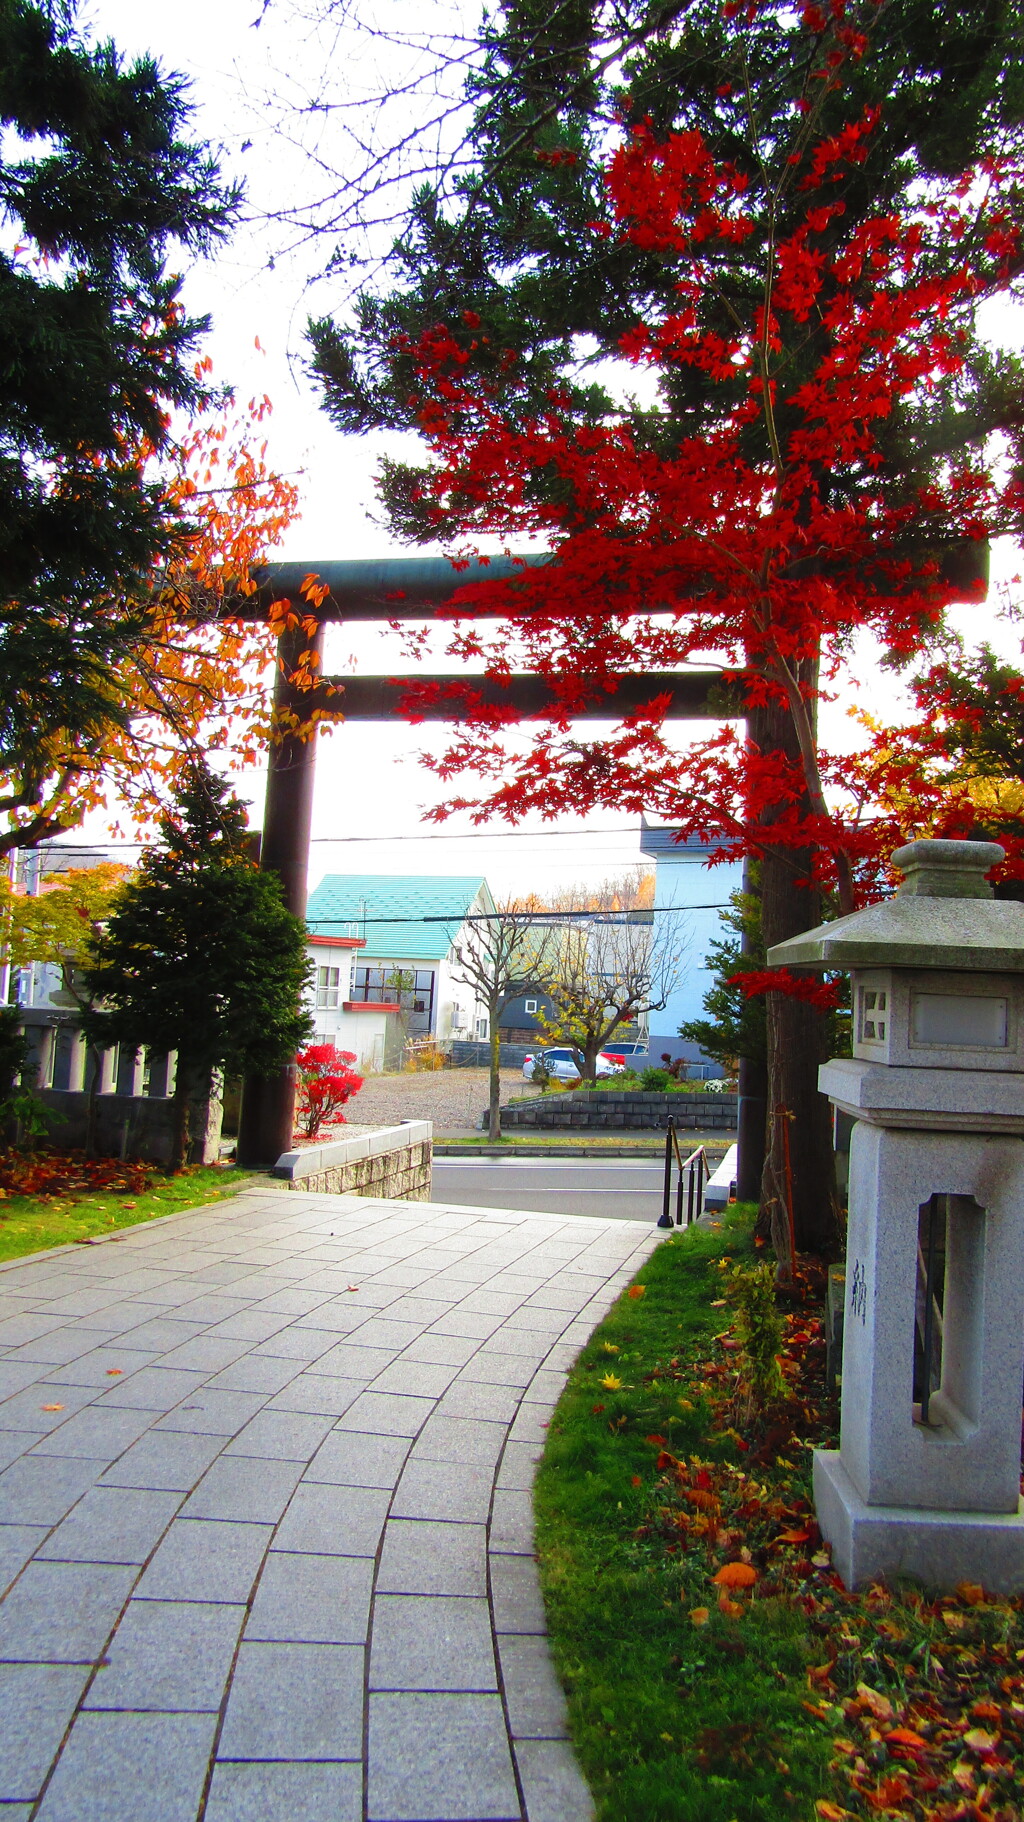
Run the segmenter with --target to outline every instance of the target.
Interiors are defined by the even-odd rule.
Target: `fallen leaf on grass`
[[[893,1707],[889,1699],[863,1682],[857,1684],[856,1692],[858,1700],[866,1708],[879,1720],[890,1720],[893,1716]]]
[[[646,1286],[638,1283],[630,1286],[627,1293],[629,1298],[634,1300],[645,1296]]]
[[[971,1607],[981,1604],[985,1598],[983,1586],[963,1580],[957,1587],[956,1592],[959,1598]]]
[[[689,1617],[692,1623],[696,1627],[702,1627],[707,1624],[711,1613],[707,1607],[699,1606],[689,1611]]]
[[[612,1374],[607,1374],[602,1378],[601,1383],[604,1390],[611,1391],[617,1391],[622,1388],[622,1380]]]
[[[851,1812],[827,1800],[817,1800],[815,1807],[816,1813],[822,1822],[844,1822],[844,1819],[852,1815]]]
[[[914,1748],[925,1748],[927,1744],[923,1737],[910,1728],[902,1727],[897,1727],[892,1729],[884,1735],[887,1746],[896,1745],[902,1745]]]
[[[974,1728],[964,1734],[963,1741],[968,1748],[979,1755],[985,1755],[994,1751],[997,1745],[997,1738],[982,1728]]]

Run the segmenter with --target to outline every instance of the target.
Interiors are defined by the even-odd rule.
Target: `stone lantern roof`
[[[921,839],[899,848],[892,857],[905,879],[890,898],[772,946],[767,955],[769,966],[805,966],[846,971],[885,968],[933,969],[1024,975],[1024,905],[1016,901],[996,901],[985,875],[1004,858],[1005,850],[998,843]]]

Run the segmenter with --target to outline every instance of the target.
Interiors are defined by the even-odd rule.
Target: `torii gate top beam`
[[[546,554],[533,554],[518,559],[498,555],[488,560],[470,559],[465,568],[457,568],[447,557],[414,557],[297,563],[285,562],[262,566],[253,572],[259,590],[250,600],[252,613],[265,613],[273,600],[303,601],[302,584],[310,575],[330,591],[322,604],[313,610],[322,621],[379,621],[423,617],[449,602],[454,594],[469,583],[510,579],[522,574],[524,567],[541,567],[551,560]],[[482,610],[466,609],[467,617]]]

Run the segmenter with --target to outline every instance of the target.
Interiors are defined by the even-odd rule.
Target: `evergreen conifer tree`
[[[177,1052],[174,1168],[189,1160],[192,1111],[208,1098],[215,1071],[268,1076],[292,1060],[313,1024],[300,999],[309,974],[303,923],[285,908],[278,877],[258,869],[247,852],[245,809],[207,767],[197,766],[176,796],[176,809],[161,820],[162,846],[145,851],[136,877],[125,886],[105,930],[94,944],[95,965],[85,973],[88,991],[102,1009],[85,1015],[83,1026],[90,1041]]]
[[[189,110],[184,79],[163,74],[150,58],[127,63],[110,43],[90,46],[76,33],[74,0],[0,0],[0,208],[7,228],[0,256],[0,612],[0,769],[19,781],[6,809],[38,803],[54,758],[46,734],[66,729],[70,744],[84,744],[122,713],[110,669],[144,630],[138,583],[181,531],[181,515],[170,506],[149,459],[168,445],[173,411],[195,407],[209,396],[196,350],[209,321],[187,314],[167,261],[172,252],[197,257],[224,233],[236,209],[237,192],[221,183],[209,146],[187,137]]]

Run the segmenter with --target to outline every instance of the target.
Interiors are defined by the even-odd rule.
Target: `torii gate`
[[[387,621],[427,618],[469,582],[510,578],[522,574],[523,560],[501,557],[474,561],[456,572],[448,558],[412,557],[318,563],[281,563],[256,570],[257,594],[236,604],[245,617],[266,615],[272,602],[288,601],[302,618],[319,622],[312,639],[300,629],[281,634],[273,710],[293,716],[293,733],[270,745],[260,865],[281,877],[286,905],[300,918],[305,915],[316,751],[315,727],[309,727],[313,708],[322,719],[331,710],[289,681],[300,653],[311,648],[321,657],[325,623]],[[667,719],[744,719],[745,709],[731,696],[719,669],[622,675],[614,699],[603,695],[575,713],[575,720],[607,720],[610,712],[627,715],[655,696],[668,698]],[[292,1143],[296,1078],[293,1065],[272,1078],[248,1077],[244,1088],[238,1148],[239,1163],[252,1168],[271,1168]],[[324,677],[340,689],[336,718],[354,721],[385,721],[399,717],[402,694],[415,682],[441,685],[441,699],[417,711],[425,721],[459,720],[458,704],[443,697],[444,686],[466,684],[466,675],[419,675],[402,678],[378,676]],[[757,1194],[756,1177],[765,1104],[741,1058],[738,1128],[740,1191],[747,1197]],[[937,553],[943,578],[977,600],[987,593],[989,549],[985,541],[959,540],[946,543]],[[486,700],[534,718],[553,705],[547,681],[527,672],[500,684],[481,678],[478,687]],[[311,575],[329,591],[315,608],[302,593],[302,584]],[[551,560],[539,554],[524,559],[531,567]],[[462,609],[465,618],[483,617],[485,609]]]
[[[290,680],[299,653],[313,648],[321,658],[326,623],[422,619],[450,601],[455,592],[471,581],[502,579],[522,573],[522,563],[500,557],[456,571],[448,559],[411,557],[373,561],[285,563],[258,570],[259,592],[245,603],[246,614],[265,613],[272,602],[289,601],[297,614],[320,623],[312,638],[299,629],[281,635],[274,695],[275,715],[295,716],[294,731],[270,745],[260,865],[280,876],[288,909],[301,918],[305,915],[317,734],[309,725],[313,707],[321,718],[331,715],[330,702],[295,687]],[[604,697],[576,712],[580,720],[626,715],[658,695],[669,698],[669,719],[742,718],[743,708],[731,704],[719,669],[621,676],[614,698]],[[292,1067],[271,1078],[246,1078],[237,1151],[240,1165],[269,1169],[291,1147],[296,1073]],[[446,686],[466,683],[466,675],[389,678],[383,676],[325,677],[323,681],[338,687],[336,718],[356,722],[393,720],[399,717],[401,697],[414,681]],[[500,685],[482,677],[475,685],[487,701],[507,706],[528,717],[542,715],[554,702],[546,680],[525,672]],[[418,712],[427,721],[459,720],[457,704],[442,699]],[[310,574],[330,592],[313,608],[300,591]],[[467,609],[466,617],[480,617],[477,609]]]

